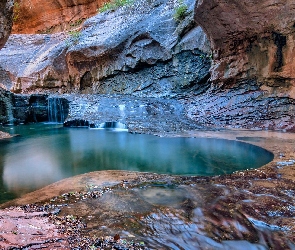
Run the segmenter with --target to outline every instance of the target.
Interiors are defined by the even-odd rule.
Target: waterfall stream
[[[128,130],[127,126],[124,124],[120,122],[103,122],[105,123],[101,123],[99,127],[99,128],[108,129],[113,129],[124,130]]]
[[[65,119],[65,112],[63,102],[61,98],[48,98],[48,121],[52,123],[63,123]]]

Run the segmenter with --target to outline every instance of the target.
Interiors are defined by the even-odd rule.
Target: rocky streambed
[[[262,131],[243,131],[239,130],[205,131],[192,130],[186,132],[157,134],[163,136],[210,137],[242,141],[266,148],[274,153],[274,161],[258,169],[237,172],[230,175],[210,177],[175,176],[123,171],[104,171],[85,174],[60,181],[10,202],[1,205],[1,248],[21,248],[34,249],[44,247],[50,249],[56,248],[75,249],[294,249],[295,239],[294,231],[295,195],[294,183],[295,175],[294,134],[289,133]]]

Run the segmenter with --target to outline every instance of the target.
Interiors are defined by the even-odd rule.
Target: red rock
[[[70,249],[67,241],[64,235],[61,235],[55,225],[49,221],[48,217],[46,217],[46,213],[42,212],[34,212],[26,213],[22,210],[18,208],[12,208],[10,209],[0,210],[0,249],[8,249],[15,247],[20,248],[24,248],[27,246],[33,246],[37,249],[44,248],[51,249],[61,247],[64,249]]]
[[[13,1],[9,0],[0,0],[0,49],[3,47],[7,40],[10,34],[12,25],[12,17],[13,5]]]
[[[14,18],[13,33],[25,34],[44,33],[50,33],[56,31],[61,31],[66,29],[72,27],[79,25],[81,21],[94,15],[97,13],[97,9],[102,5],[103,1],[101,0],[75,0],[71,1],[63,0],[51,0],[47,1],[33,0],[18,0],[15,5],[14,12]]]
[[[198,1],[195,8],[195,20],[201,25],[211,42],[213,51],[214,61],[211,69],[212,73],[211,79],[216,82],[222,82],[230,85],[234,84],[236,80],[248,78],[256,78],[263,83],[267,82],[267,86],[263,87],[266,91],[276,93],[279,87],[283,87],[288,93],[287,95],[293,98],[295,97],[295,69],[295,64],[293,59],[295,55],[294,29],[295,2],[291,0],[237,0],[231,1],[213,0],[211,1]]]

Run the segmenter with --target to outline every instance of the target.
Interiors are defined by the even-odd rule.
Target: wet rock
[[[46,212],[29,212],[25,213],[22,209],[18,208],[14,208],[10,209],[0,210],[0,225],[1,229],[0,234],[0,245],[1,249],[40,248],[50,248],[50,249],[63,247],[61,248],[69,249],[69,245],[67,241],[65,236],[60,234],[57,228],[46,216]]]
[[[119,122],[126,125],[130,132],[148,133],[155,132],[181,131],[190,129],[201,128],[198,124],[193,122],[185,116],[183,106],[177,100],[164,98],[142,98],[126,95],[71,95],[69,96],[65,96],[69,102],[69,114],[65,122],[65,126],[69,126],[74,127],[79,126],[84,127],[101,128],[101,124],[108,122]]]
[[[14,94],[10,92],[0,88],[0,123],[5,124],[16,124],[34,122],[57,122],[61,123],[65,120],[67,116],[69,111],[69,107],[68,102],[65,98],[61,98],[54,96],[50,96],[43,94],[24,95]]]
[[[292,97],[276,95],[264,91],[264,85],[256,80],[245,80],[243,81],[239,81],[230,86],[226,86],[216,87],[215,85],[211,85],[206,92],[200,93],[191,93],[191,95],[186,95],[180,98],[184,105],[186,114],[194,121],[207,126],[218,128],[222,127],[227,128],[243,128],[269,130],[275,130],[294,131],[295,109],[295,101]]]
[[[7,91],[0,87],[0,123],[5,124],[9,123],[13,123],[13,104],[12,99],[13,101],[13,95],[8,91]]]
[[[285,191],[292,187],[292,184],[284,181],[279,184],[285,186],[279,191],[273,188],[250,186],[246,189],[243,183],[248,181],[238,175],[211,178],[211,184],[199,178],[197,186],[194,178],[186,177],[186,184],[182,183],[180,187],[174,186],[175,190],[182,193],[183,200],[175,199],[176,203],[151,203],[150,199],[158,199],[152,179],[146,180],[147,182],[130,186],[128,190],[122,189],[120,184],[111,188],[110,190],[94,200],[82,197],[74,203],[70,202],[67,206],[62,206],[60,218],[75,218],[79,214],[82,220],[87,221],[87,227],[80,227],[76,240],[71,241],[72,246],[82,246],[86,244],[109,247],[120,249],[128,246],[127,242],[135,241],[134,249],[148,248],[157,249],[161,247],[191,249],[189,248],[206,249],[242,249],[246,247],[250,249],[290,249],[294,248],[293,234],[294,210],[292,206],[294,195],[286,195]],[[170,181],[178,183],[180,179],[170,177]],[[148,195],[143,197],[141,188],[145,189]],[[167,192],[171,189],[166,186]],[[286,213],[283,214],[282,207]],[[64,227],[69,227],[64,223]],[[111,237],[106,235],[116,235]],[[77,239],[81,239],[78,244]]]

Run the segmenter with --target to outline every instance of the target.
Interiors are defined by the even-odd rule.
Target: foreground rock
[[[0,139],[10,138],[12,136],[7,133],[0,131]]]
[[[0,3],[0,49],[4,46],[10,34],[12,26],[12,22],[13,6],[13,0],[1,0]]]
[[[59,233],[57,226],[50,222],[48,217],[48,213],[44,212],[27,212],[20,208],[12,208],[8,209],[0,210],[0,243],[1,249],[39,249],[43,248],[52,249],[61,248],[66,249],[70,249],[66,236]]]

